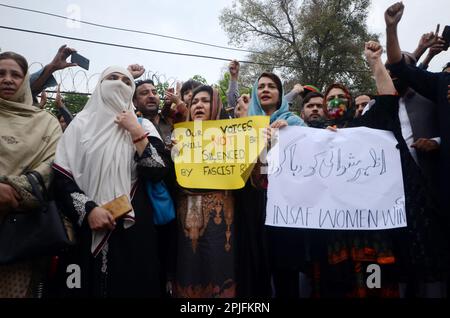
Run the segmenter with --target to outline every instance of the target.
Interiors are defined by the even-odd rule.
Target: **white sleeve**
[[[370,100],[369,102],[364,108],[362,112],[361,116],[365,114],[366,112],[370,110],[371,107],[375,104],[376,100],[374,99]]]
[[[143,118],[142,119],[142,127],[143,127],[145,131],[149,133],[149,136],[157,137],[158,138],[162,141],[162,139],[159,133],[154,125],[150,120]]]
[[[441,138],[439,137],[435,137],[430,139],[436,141],[440,146],[441,144]]]

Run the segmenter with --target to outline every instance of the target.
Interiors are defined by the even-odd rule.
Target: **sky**
[[[223,8],[231,6],[233,0],[191,0],[187,1],[163,0],[132,0],[126,1],[88,0],[42,0],[38,1],[26,0],[0,0],[0,4],[4,4],[53,13],[95,23],[167,35],[229,47],[228,39],[219,22],[219,16]],[[65,44],[78,50],[80,54],[90,59],[90,70],[85,72],[78,67],[71,68],[69,72],[58,73],[56,77],[58,81],[63,80],[63,90],[92,91],[96,84],[100,73],[109,66],[114,65],[126,66],[135,63],[143,65],[150,74],[156,73],[161,80],[168,80],[171,84],[176,80],[184,81],[196,74],[202,75],[210,84],[215,83],[220,79],[228,63],[224,61],[179,56],[112,47],[9,30],[0,29],[0,47],[2,51],[15,51],[25,56],[31,65],[31,71],[39,70],[40,65],[50,62],[60,46]],[[62,19],[0,6],[0,25],[118,44],[160,50],[212,56],[230,59],[246,60],[246,53],[204,46],[152,36],[113,30],[109,30],[82,24],[78,24]],[[423,33],[435,30],[437,22],[441,24],[441,32],[445,24],[450,24],[450,0],[405,0],[405,12],[399,27],[399,36],[402,50],[413,51]],[[369,30],[380,34],[381,44],[385,45],[384,11],[394,0],[373,0],[368,19]],[[442,67],[450,58],[450,51],[442,53],[433,60],[430,67],[430,71],[440,71]]]

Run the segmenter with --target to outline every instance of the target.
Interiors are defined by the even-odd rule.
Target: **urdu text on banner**
[[[287,127],[279,130],[279,140],[268,154],[268,195],[266,225],[281,227],[341,230],[378,230],[407,227],[401,161],[396,139],[391,132],[363,127],[342,129],[334,132],[328,130],[303,127]]]

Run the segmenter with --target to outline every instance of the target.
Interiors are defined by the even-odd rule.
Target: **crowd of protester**
[[[382,45],[370,40],[362,49],[373,75],[377,93],[353,92],[342,83],[328,83],[324,91],[314,85],[297,84],[285,95],[281,78],[272,72],[264,72],[256,79],[250,94],[239,95],[239,62],[234,60],[229,63],[230,80],[227,96],[227,113],[215,88],[190,79],[159,96],[155,83],[150,79],[138,80],[145,72],[144,66],[132,64],[125,68],[113,65],[104,70],[92,95],[82,110],[75,115],[71,114],[58,89],[55,101],[59,115],[55,116],[43,109],[47,102],[46,89],[57,85],[52,73],[76,65],[65,61],[75,50],[64,45],[58,51],[54,59],[40,71],[30,75],[27,60],[15,52],[0,53],[0,222],[11,212],[32,213],[39,203],[26,174],[35,170],[42,178],[41,188],[48,188],[74,233],[74,244],[59,254],[0,265],[0,298],[51,297],[149,297],[216,298],[243,297],[311,298],[332,297],[446,298],[449,279],[449,251],[450,202],[448,182],[450,178],[450,68],[448,63],[440,73],[426,71],[434,56],[445,50],[445,40],[436,33],[424,33],[415,52],[401,52],[397,35],[397,26],[401,21],[404,5],[397,2],[385,11],[387,62],[382,62]],[[314,230],[265,226],[268,181],[260,160],[255,166],[245,186],[238,190],[223,190],[186,188],[177,183],[172,155],[174,123],[239,118],[258,115],[269,116],[271,125],[266,128],[267,148],[275,131],[291,125],[334,130],[360,126],[391,131],[398,143],[404,187],[407,227],[393,230],[356,231]],[[154,220],[155,207],[148,193],[148,184],[166,184],[176,212],[176,218],[162,225]],[[128,197],[133,209],[116,219],[103,205],[123,194]],[[382,272],[381,288],[369,289],[363,277],[369,264],[378,264]],[[66,268],[75,263],[81,268],[80,288],[68,288]],[[299,115],[292,111],[292,102],[298,99],[302,105]],[[428,49],[428,54],[419,66],[418,61]]]

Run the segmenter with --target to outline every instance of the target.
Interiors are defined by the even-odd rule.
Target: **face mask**
[[[124,83],[120,80],[104,80],[101,84],[101,94],[103,102],[108,106],[113,108],[118,113],[124,110],[129,110],[131,100],[132,96],[132,88]]]
[[[328,102],[327,106],[328,114],[330,118],[335,119],[342,118],[345,114],[347,110],[348,102],[348,101],[342,99],[336,98]]]

